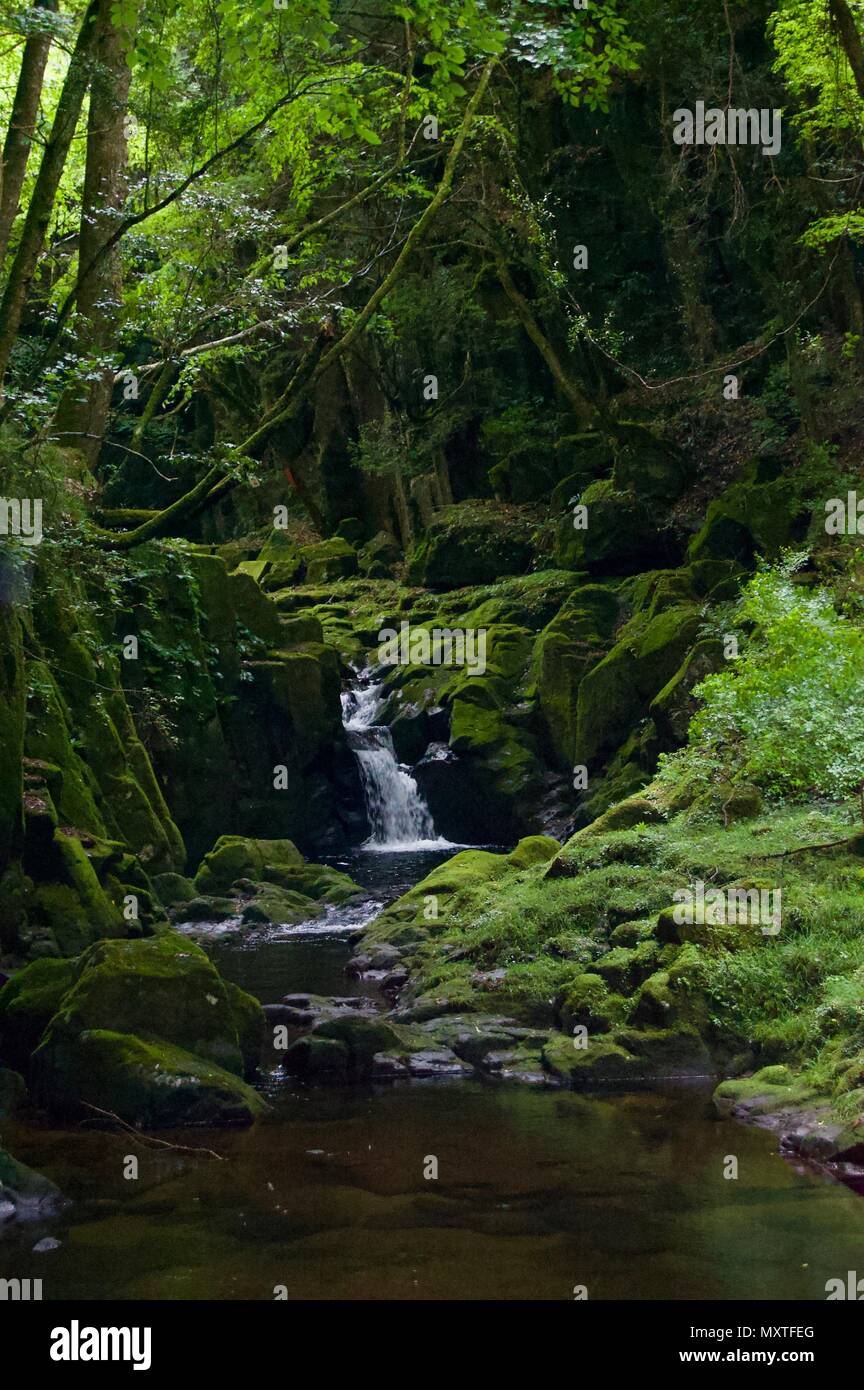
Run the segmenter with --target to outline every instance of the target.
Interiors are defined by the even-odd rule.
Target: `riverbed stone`
[[[7,1150],[0,1148],[0,1223],[14,1217],[20,1219],[37,1219],[55,1213],[64,1202],[61,1192],[52,1181],[14,1158]]]

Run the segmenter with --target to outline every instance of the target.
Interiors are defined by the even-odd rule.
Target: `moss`
[[[224,835],[219,838],[214,847],[203,859],[194,880],[196,891],[203,894],[222,894],[239,878],[260,879],[267,867],[303,868],[303,857],[291,840],[261,840],[235,835]]]
[[[658,966],[661,948],[656,941],[646,940],[631,948],[619,946],[612,949],[591,966],[591,970],[602,978],[611,992],[626,995],[631,994]]]
[[[618,746],[644,716],[644,707],[668,682],[680,666],[685,654],[695,640],[701,620],[698,610],[686,604],[667,609],[646,622],[638,619],[624,631],[611,652],[585,676],[579,688],[576,739],[578,761],[589,765]]]
[[[447,507],[436,513],[427,525],[423,537],[408,558],[408,581],[435,589],[450,589],[492,582],[501,576],[521,573],[529,568],[534,554],[531,517],[519,508],[498,502],[473,500]]]
[[[576,1026],[587,1028],[590,1033],[607,1033],[623,1020],[626,1008],[625,1000],[611,991],[605,979],[598,974],[579,974],[567,985],[559,1004],[559,1016],[562,1029],[571,1034]]]
[[[349,1054],[352,1067],[358,1070],[368,1068],[375,1053],[388,1051],[399,1047],[400,1037],[389,1024],[378,1020],[358,1018],[340,1019],[336,1018],[317,1025],[314,1034],[316,1039],[336,1040],[345,1046]]]
[[[195,895],[195,887],[192,880],[178,873],[169,872],[163,874],[155,875],[153,879],[153,886],[161,902],[167,907],[190,902]]]
[[[143,1038],[111,1029],[89,1029],[73,1039],[67,1033],[51,1030],[33,1057],[38,1096],[54,1111],[76,1117],[89,1105],[111,1113],[132,1126],[152,1129],[202,1125],[212,1126],[249,1125],[265,1108],[258,1094],[237,1076],[206,1060],[160,1039]]]
[[[243,1074],[247,1080],[251,1079],[258,1070],[265,1033],[265,1017],[260,1001],[231,981],[225,981],[225,989],[234,1029],[236,1033],[243,1062]]]
[[[653,564],[677,559],[676,549],[669,537],[652,525],[650,512],[632,489],[622,489],[610,478],[591,483],[579,497],[579,503],[587,508],[588,525],[580,529],[574,528],[574,513],[568,509],[558,523],[555,536],[554,561],[559,568],[587,571],[593,574],[637,572]]]
[[[13,975],[0,991],[0,1040],[4,1057],[19,1069],[26,1070],[32,1053],[38,1044],[50,1020],[59,1008],[61,1000],[73,983],[77,970],[77,963],[70,960],[43,958],[34,961]]]
[[[668,751],[686,742],[690,722],[697,709],[697,702],[692,694],[693,689],[710,674],[722,670],[725,663],[723,643],[716,638],[696,643],[671,679],[656,695],[649,706],[649,712],[663,741],[664,749]]]
[[[561,848],[560,843],[550,836],[540,835],[535,835],[522,838],[514,849],[507,857],[507,863],[516,868],[527,868],[534,865],[548,862]]]
[[[566,601],[559,612],[538,637],[533,653],[532,674],[536,686],[538,702],[544,719],[552,752],[557,761],[568,768],[575,764],[577,751],[576,718],[579,687],[585,675],[607,651],[619,609],[614,593],[598,584],[578,587]]]
[[[544,1045],[542,1052],[543,1064],[549,1071],[567,1081],[574,1089],[585,1090],[628,1085],[638,1078],[640,1071],[639,1064],[632,1054],[605,1036],[589,1040],[587,1048],[574,1046],[575,1040],[557,1035]]]
[[[64,997],[49,1027],[49,1034],[69,1040],[70,1046],[87,1031],[105,1028],[145,1037],[155,1037],[215,1062],[235,1074],[243,1071],[236,1029],[224,983],[203,949],[173,931],[148,940],[100,942],[86,951],[77,964],[76,982]]]
[[[714,1092],[714,1104],[721,1117],[744,1111],[749,1114],[769,1114],[785,1108],[801,1105],[814,1096],[813,1089],[794,1077],[787,1067],[780,1064],[766,1067],[750,1076],[722,1082]]]
[[[319,584],[327,581],[350,577],[358,572],[358,558],[356,549],[346,540],[337,535],[325,541],[300,548],[300,555],[306,568],[306,581],[310,584]]]
[[[246,923],[258,923],[281,924],[300,922],[320,915],[323,910],[322,906],[301,893],[270,885],[266,885],[259,889],[255,894],[242,908],[242,920]]]
[[[310,613],[281,619],[279,643],[280,647],[289,647],[310,642],[320,644],[324,642],[324,636],[322,624],[319,618]]]
[[[122,931],[124,926],[122,917],[112,905],[106,895],[80,840],[57,830],[54,834],[54,842],[59,852],[65,872],[81,903],[82,908],[91,928],[89,939],[94,935],[110,934]]]
[[[688,552],[689,560],[720,559],[750,567],[757,553],[771,557],[776,555],[797,536],[799,528],[799,504],[785,476],[760,484],[747,479],[734,483],[717,499],[709,505],[703,526],[691,542]]]

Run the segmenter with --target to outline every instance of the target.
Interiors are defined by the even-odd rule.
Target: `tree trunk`
[[[73,385],[66,391],[57,411],[57,426],[65,433],[80,436],[79,449],[91,467],[96,464],[109,413],[114,377],[114,365],[105,361],[116,339],[122,303],[122,263],[119,243],[100,255],[118,224],[125,199],[125,171],[127,156],[125,121],[131,76],[127,57],[132,41],[132,32],[116,23],[109,4],[96,19],[88,123],[87,150],[78,251],[79,270],[85,273],[79,286],[77,335],[80,351],[98,359],[87,383]]]
[[[852,12],[846,0],[829,0],[829,12],[840,39],[844,52],[852,70],[859,96],[864,100],[864,47]]]
[[[51,42],[50,33],[32,34],[26,41],[17,86],[2,154],[2,164],[0,202],[0,267],[4,262],[14,221],[18,213],[20,193],[22,188],[38,114],[44,73]],[[57,11],[57,0],[34,0],[38,8]]]
[[[30,287],[43,246],[69,149],[79,118],[90,75],[90,55],[96,22],[102,4],[109,0],[91,0],[84,15],[62,89],[49,138],[45,147],[21,236],[0,307],[0,383],[4,377],[20,326]]]

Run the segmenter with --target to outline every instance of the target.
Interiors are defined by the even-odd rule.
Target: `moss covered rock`
[[[609,589],[599,585],[586,585],[576,589],[565,602],[557,615],[538,636],[533,653],[532,674],[536,685],[538,704],[544,720],[552,753],[556,761],[569,768],[575,763],[577,748],[577,703],[580,684],[587,673],[608,650],[620,609],[615,594]]]
[[[262,840],[234,835],[220,836],[213,848],[203,859],[194,880],[196,891],[203,894],[218,894],[226,892],[236,880],[243,878],[257,880],[263,878],[265,868],[302,869],[304,862],[300,852],[291,840]]]
[[[342,537],[334,536],[327,540],[312,545],[301,547],[300,554],[306,569],[306,580],[310,585],[349,577],[358,573],[358,556],[355,547]]]
[[[50,1020],[57,1011],[64,996],[73,983],[77,970],[77,963],[70,960],[45,958],[36,960],[12,976],[0,991],[0,1043],[4,1057],[20,1070],[26,1070],[31,1055],[37,1046]]]
[[[447,507],[435,515],[427,526],[423,537],[408,558],[408,582],[436,589],[453,589],[474,584],[492,583],[503,575],[519,574],[529,569],[534,555],[532,538],[533,528],[530,517],[518,508],[497,502],[473,500]]]
[[[689,604],[666,609],[648,621],[637,619],[622,632],[616,645],[583,679],[579,689],[575,748],[577,761],[590,765],[622,743],[644,714],[645,707],[673,676],[696,639],[701,620],[700,612]]]
[[[258,1094],[236,1075],[197,1055],[157,1038],[144,1038],[107,1029],[90,1029],[75,1037],[53,1030],[34,1056],[40,1098],[55,1112],[77,1116],[88,1105],[140,1128],[171,1128],[197,1125],[212,1126],[249,1125],[265,1108]]]

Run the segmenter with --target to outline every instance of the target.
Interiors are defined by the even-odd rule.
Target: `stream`
[[[309,1087],[277,1068],[261,1084],[272,1110],[251,1130],[170,1132],[158,1137],[215,1152],[220,1158],[138,1146],[122,1136],[97,1130],[4,1125],[4,1141],[18,1158],[53,1177],[72,1202],[57,1218],[8,1227],[0,1244],[0,1271],[43,1280],[45,1299],[272,1299],[278,1287],[291,1299],[573,1299],[575,1285],[586,1285],[590,1299],[825,1299],[825,1281],[859,1268],[864,1237],[864,1202],[841,1184],[779,1158],[772,1134],[714,1118],[708,1085],[680,1085],[632,1094],[590,1096],[492,1081],[419,1080],[375,1085]],[[372,686],[346,702],[345,720],[362,769],[372,841],[335,861],[364,886],[365,901],[295,926],[195,931],[224,974],[269,1003],[291,992],[370,994],[369,985],[343,974],[359,930],[379,909],[458,849],[440,840],[410,775],[396,764],[391,741],[373,723],[377,696]],[[140,1157],[137,1182],[122,1176],[127,1152]],[[738,1158],[738,1180],[722,1176],[729,1155]],[[46,1235],[61,1243],[46,1254],[32,1249]],[[424,1177],[430,1155],[438,1160],[438,1179]]]

